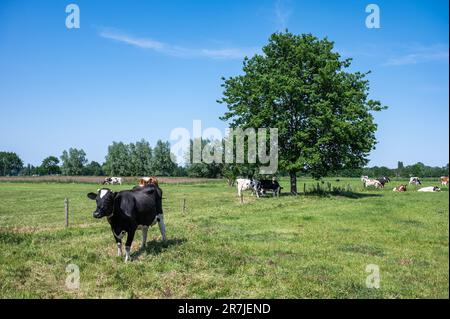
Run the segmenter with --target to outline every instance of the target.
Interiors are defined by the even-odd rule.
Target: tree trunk
[[[297,181],[296,172],[291,172],[289,173],[290,177],[290,184],[291,194],[296,195],[297,195]]]

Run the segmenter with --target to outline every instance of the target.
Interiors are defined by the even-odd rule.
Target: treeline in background
[[[104,162],[88,161],[86,153],[83,149],[71,148],[64,150],[60,156],[51,155],[43,159],[41,165],[35,166],[29,164],[25,165],[21,158],[15,152],[6,152],[0,151],[0,176],[36,176],[55,175],[78,176],[154,176],[192,177],[211,178],[227,178],[230,182],[239,176],[246,177],[258,176],[258,164],[253,164],[191,163],[192,151],[184,156],[186,164],[181,166],[171,161],[170,143],[158,140],[153,149],[145,139],[134,143],[126,144],[122,142],[114,142],[110,145]],[[419,162],[412,165],[405,165],[400,160],[396,168],[390,168],[382,166],[351,168],[344,168],[333,172],[328,176],[353,177],[358,177],[365,175],[372,177],[388,176],[400,178],[407,178],[411,176],[428,177],[434,177],[447,176],[449,171],[449,164],[442,167],[432,167]],[[279,170],[277,176],[288,176],[287,172]],[[211,142],[203,140],[201,144],[205,145]],[[304,172],[301,176],[308,176],[307,172]]]

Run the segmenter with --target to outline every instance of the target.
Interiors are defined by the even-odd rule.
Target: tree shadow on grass
[[[156,240],[146,242],[146,246],[144,249],[140,249],[137,251],[131,254],[131,258],[136,258],[140,256],[140,255],[144,253],[147,255],[158,255],[162,253],[168,249],[172,246],[176,246],[184,244],[187,240],[188,239],[182,238],[174,238],[172,239],[168,239],[165,241]]]

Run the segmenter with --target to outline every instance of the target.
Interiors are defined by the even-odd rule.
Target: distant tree
[[[408,167],[408,170],[411,176],[415,176],[422,177],[425,175],[425,166],[423,163],[419,162],[417,163],[412,165]]]
[[[106,156],[105,165],[105,173],[109,175],[126,176],[131,175],[130,149],[129,146],[121,142],[113,142],[113,144],[108,147],[108,152]]]
[[[199,157],[200,162],[194,162],[194,147],[193,149],[194,141],[191,139],[189,151],[184,156],[186,164],[186,168],[188,176],[192,177],[215,178],[221,175],[222,163],[213,162],[211,163],[207,163]],[[203,151],[207,145],[211,145],[211,141],[207,139],[201,139],[201,150]],[[197,143],[200,140],[196,140]]]
[[[136,176],[146,176],[153,175],[152,160],[152,149],[147,141],[143,139],[142,140],[135,143],[134,145],[132,142],[129,146],[130,156],[130,170],[131,170],[129,175]]]
[[[33,166],[30,164],[28,164],[22,168],[18,175],[23,176],[28,176],[32,175],[32,170]]]
[[[49,156],[43,160],[41,166],[40,165],[40,170],[43,175],[47,175],[60,174],[61,170],[58,164],[60,162],[58,158],[54,156]]]
[[[60,158],[62,162],[61,170],[62,174],[67,175],[82,175],[84,165],[87,163],[86,154],[83,149],[70,148],[69,151],[64,150]]]
[[[90,176],[103,176],[104,174],[102,167],[99,163],[95,161],[91,161],[90,163],[86,165],[83,169],[83,175]]]
[[[262,48],[263,54],[258,54],[249,59],[245,58],[243,64],[243,74],[223,80],[224,96],[219,102],[227,105],[228,110],[221,119],[229,121],[232,128],[278,128],[279,144],[279,166],[290,173],[291,193],[297,193],[297,174],[301,172],[311,174],[314,178],[319,178],[339,169],[360,167],[368,162],[367,157],[376,143],[375,134],[377,127],[371,112],[383,109],[380,102],[369,99],[369,82],[365,79],[366,73],[351,73],[347,71],[351,64],[351,59],[342,59],[339,53],[333,51],[335,44],[327,39],[321,40],[310,34],[297,35],[287,32],[272,34],[267,45]]]
[[[403,162],[399,161],[398,161],[396,173],[397,178],[401,177],[403,173],[404,167],[404,166]]]
[[[0,152],[0,176],[5,176],[18,175],[18,173],[22,170],[23,166],[23,162],[17,154],[13,152],[2,152],[4,151]]]
[[[181,177],[189,176],[188,175],[188,173],[185,167],[178,165],[177,165],[173,172],[172,176]]]
[[[172,161],[170,149],[170,145],[168,142],[164,142],[160,140],[158,140],[153,150],[152,165],[153,174],[159,176],[171,176],[174,174],[177,164]],[[172,157],[175,158],[175,156]]]

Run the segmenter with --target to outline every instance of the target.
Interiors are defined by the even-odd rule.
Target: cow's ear
[[[91,199],[91,200],[95,200],[97,196],[97,194],[92,192],[91,192],[87,194],[87,197]]]

